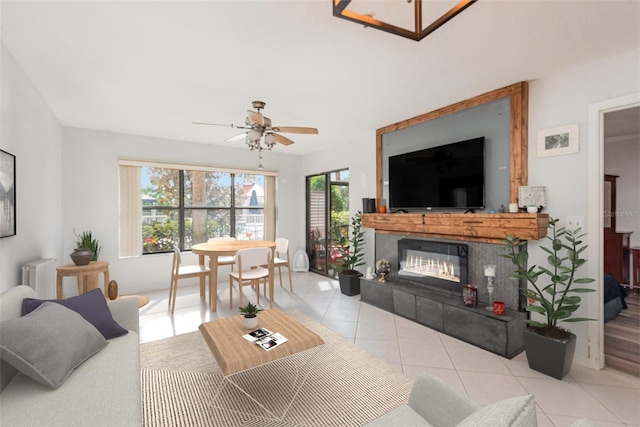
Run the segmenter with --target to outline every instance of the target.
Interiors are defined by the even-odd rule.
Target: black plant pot
[[[360,278],[364,275],[358,271],[352,270],[346,270],[339,273],[339,281],[340,285],[341,293],[348,296],[351,296],[360,294]]]
[[[537,371],[560,380],[564,378],[570,371],[574,355],[576,343],[576,335],[572,334],[570,338],[565,341],[543,336],[526,329],[524,332],[524,345],[529,365],[530,368]]]

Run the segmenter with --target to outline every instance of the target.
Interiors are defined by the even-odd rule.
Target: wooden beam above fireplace
[[[546,237],[549,218],[548,214],[508,213],[486,214],[482,213],[470,214],[435,213],[398,213],[394,214],[361,214],[363,227],[375,229],[377,233],[399,234],[456,240],[474,241],[488,243],[501,243],[507,234],[518,237],[523,240],[536,240]]]

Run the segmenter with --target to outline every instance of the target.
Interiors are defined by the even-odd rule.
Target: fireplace
[[[412,239],[399,239],[398,244],[398,277],[414,282],[462,294],[462,286],[468,284],[468,246],[464,244]]]

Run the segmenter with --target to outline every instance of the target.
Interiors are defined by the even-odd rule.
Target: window
[[[121,224],[121,257],[172,251],[174,244],[182,250],[189,250],[193,244],[205,242],[211,237],[232,236],[240,240],[273,240],[275,234],[274,207],[275,193],[274,188],[275,176],[250,171],[218,170],[209,168],[122,161],[120,166]]]

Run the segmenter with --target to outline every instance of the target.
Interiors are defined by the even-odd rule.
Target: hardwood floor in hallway
[[[628,308],[621,311],[616,318],[608,322],[604,326],[605,360],[605,366],[612,368],[640,377],[640,294],[630,294],[625,298]]]

